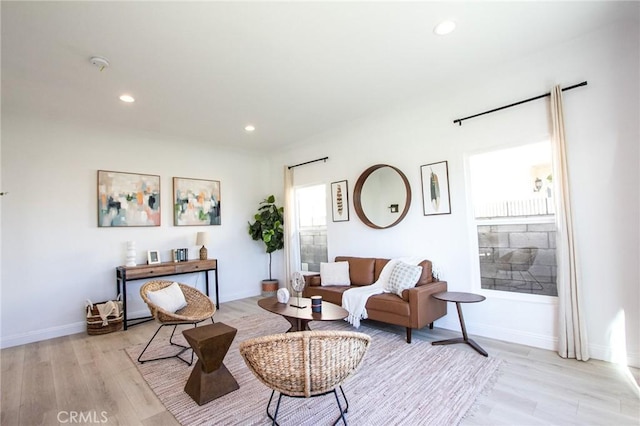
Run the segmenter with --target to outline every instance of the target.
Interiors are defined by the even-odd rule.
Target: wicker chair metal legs
[[[332,425],[335,426],[340,420],[347,426],[346,419],[344,415],[348,412],[349,404],[343,389],[342,386],[338,386],[341,392],[346,406],[344,410],[343,409],[339,399],[337,391],[335,388],[331,391],[318,395],[313,396],[319,396],[326,395],[330,393],[334,394],[340,412],[340,416],[334,421]],[[279,426],[276,420],[278,413],[282,397],[286,395],[280,393],[279,395],[274,414],[272,415],[269,410],[270,409],[273,398],[276,391],[273,390],[268,403],[266,411],[268,416],[272,421],[272,425]],[[300,398],[302,397],[291,396],[294,398]]]
[[[173,324],[173,328],[169,341],[171,345],[176,346],[182,348],[177,354],[168,356],[148,359],[143,360],[142,357],[143,355],[162,328],[166,326],[171,326],[172,324],[161,324],[158,328],[141,353],[138,358],[138,362],[142,363],[161,360],[173,358],[176,358],[184,362],[188,365],[192,365],[194,356],[193,350],[191,354],[191,359],[189,362],[180,356],[185,352],[191,348],[171,341],[174,335],[178,324]],[[194,327],[198,326],[194,322]]]
[[[178,325],[192,325],[196,328],[198,323],[211,319],[213,324],[213,316],[217,310],[210,298],[195,288],[187,285],[164,280],[157,280],[155,281],[149,281],[141,286],[140,291],[141,297],[147,305],[152,315],[160,324],[158,328],[141,353],[138,358],[138,362],[142,363],[172,358],[177,358],[188,365],[192,365],[194,358],[194,352],[191,353],[191,360],[188,361],[180,356],[191,348],[187,346],[173,342],[173,337]],[[161,307],[154,304],[149,298],[148,293],[162,290],[173,285],[177,285],[185,298],[186,306],[174,312],[170,312],[165,310]],[[147,359],[142,359],[143,355],[146,351],[159,332],[165,326],[174,326],[169,341],[172,346],[180,347],[181,349],[177,354],[155,358]]]

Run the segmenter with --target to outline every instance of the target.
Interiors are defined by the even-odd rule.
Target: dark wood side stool
[[[198,361],[194,367],[184,389],[198,405],[202,405],[233,391],[238,389],[239,385],[223,363],[224,358],[238,330],[223,323],[215,323],[207,325],[184,330],[183,335],[198,357]]]

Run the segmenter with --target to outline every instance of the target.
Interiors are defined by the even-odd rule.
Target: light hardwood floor
[[[146,342],[157,326],[153,323],[147,323],[123,331],[101,336],[89,336],[83,333],[1,350],[1,413],[0,424],[4,426],[74,424],[71,420],[83,420],[84,424],[130,425],[177,425],[176,420],[163,406],[142,378],[124,350],[133,345]],[[505,360],[493,390],[479,399],[473,412],[463,420],[462,425],[636,425],[640,424],[640,396],[638,388],[638,371],[599,361],[582,362],[561,359],[553,352],[494,340],[474,337],[491,355]],[[263,311],[256,305],[257,297],[223,303],[214,320],[232,323],[233,319]],[[431,341],[460,336],[452,331],[425,328],[414,333],[413,339]],[[405,329],[372,322],[404,340]],[[461,350],[474,351],[465,345],[455,345]]]

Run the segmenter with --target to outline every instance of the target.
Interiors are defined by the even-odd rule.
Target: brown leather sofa
[[[431,261],[426,260],[420,263],[423,268],[422,274],[415,287],[403,291],[402,298],[395,294],[385,293],[371,296],[366,303],[366,308],[369,319],[406,327],[406,337],[407,343],[411,343],[411,335],[412,329],[419,329],[428,325],[432,329],[434,321],[446,315],[447,311],[447,306],[446,302],[434,299],[431,295],[437,293],[447,291],[447,281],[433,281]],[[341,305],[343,292],[355,286],[364,286],[373,284],[378,278],[383,268],[390,259],[337,256],[335,262],[348,261],[351,286],[321,286],[321,275],[311,275],[305,276],[306,284],[303,294],[304,298],[319,295],[326,301],[336,304]]]

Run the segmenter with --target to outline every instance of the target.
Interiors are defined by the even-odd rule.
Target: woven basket
[[[111,315],[107,316],[107,325],[103,325],[103,321],[99,314],[98,307],[96,306],[107,302],[107,301],[94,304],[88,303],[86,307],[87,335],[100,335],[118,331],[123,329],[123,317],[124,319],[123,304],[121,300],[115,300],[119,307],[120,314],[119,316]]]

